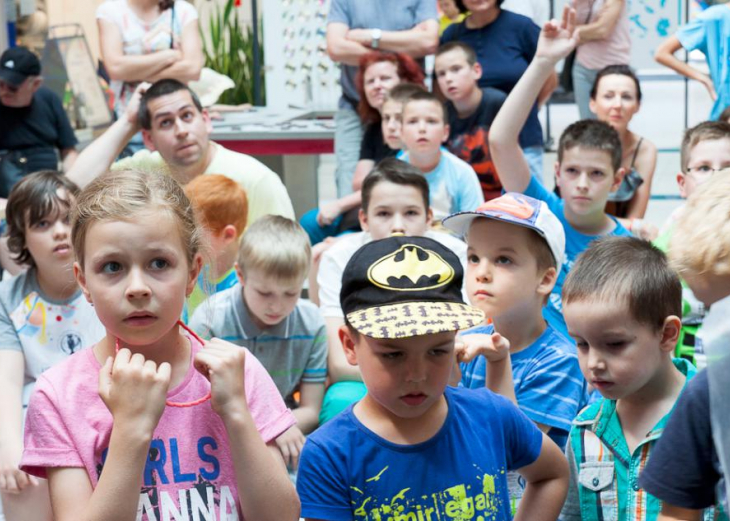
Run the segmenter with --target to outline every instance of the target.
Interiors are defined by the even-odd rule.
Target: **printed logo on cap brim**
[[[361,334],[376,339],[394,339],[468,329],[484,322],[485,316],[481,310],[465,304],[450,302],[408,302],[381,306],[355,311],[347,315],[348,323]]]

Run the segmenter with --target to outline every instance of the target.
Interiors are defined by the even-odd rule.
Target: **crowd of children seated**
[[[651,243],[636,219],[606,212],[626,173],[621,134],[601,119],[575,121],[560,135],[554,172],[535,176],[519,136],[554,69],[577,45],[574,10],[568,8],[542,28],[533,60],[509,94],[478,84],[483,71],[471,46],[454,40],[436,50],[434,82],[440,95],[403,80],[385,91],[378,105],[382,160],[359,167],[342,211],[357,210],[357,223],[338,235],[312,241],[316,210],[304,228],[296,222],[284,186],[262,163],[209,141],[210,119],[193,92],[175,79],[139,85],[119,120],[80,154],[68,175],[46,170],[26,175],[10,192],[5,213],[8,256],[25,270],[0,284],[0,492],[6,521],[94,520],[405,521],[470,520],[725,520],[730,490],[730,391],[730,326],[730,123],[709,120],[685,131],[676,179],[683,202]],[[113,164],[128,140],[140,130],[148,149]],[[554,175],[557,191],[547,190],[542,181]]]

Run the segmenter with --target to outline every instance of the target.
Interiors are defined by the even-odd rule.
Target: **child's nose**
[[[139,268],[131,268],[129,271],[128,282],[126,292],[127,298],[138,298],[150,296],[150,289],[146,282],[142,272]]]

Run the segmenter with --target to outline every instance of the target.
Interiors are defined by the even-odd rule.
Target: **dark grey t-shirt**
[[[343,23],[351,29],[365,28],[370,29],[378,28],[384,31],[396,31],[407,30],[429,19],[438,20],[436,0],[332,0],[327,23]],[[354,80],[358,67],[342,64],[341,71],[341,80],[343,95],[339,102],[339,108],[355,108],[352,103],[348,103],[348,99],[356,103],[359,99]]]

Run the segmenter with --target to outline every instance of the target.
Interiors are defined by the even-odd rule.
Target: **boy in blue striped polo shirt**
[[[579,413],[570,432],[567,453],[571,471],[571,481],[568,497],[561,514],[561,521],[593,521],[615,519],[626,521],[655,521],[660,513],[660,500],[647,492],[639,485],[639,475],[649,460],[686,383],[696,372],[687,359],[671,358],[681,329],[682,289],[678,276],[669,266],[664,254],[646,241],[627,237],[604,237],[593,242],[579,258],[566,279],[562,296],[564,315],[571,336],[576,342],[581,368],[586,379],[603,397]]]
[[[555,284],[564,257],[565,235],[562,226],[545,202],[517,193],[508,193],[481,205],[476,211],[454,214],[443,221],[444,226],[464,236],[468,244],[467,255],[466,288],[471,304],[485,312],[487,322],[460,335],[460,385],[470,388],[482,388],[486,386],[510,399],[564,450],[571,424],[585,400],[586,386],[570,341],[545,322],[542,309]],[[512,375],[508,382],[498,376],[503,372]],[[508,342],[495,341],[494,333]]]

